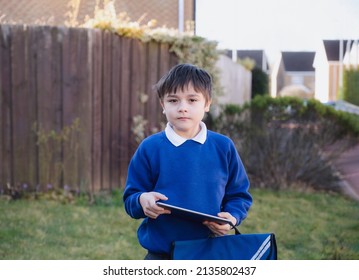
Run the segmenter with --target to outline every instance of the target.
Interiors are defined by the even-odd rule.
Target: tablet
[[[229,224],[233,226],[231,221],[229,219],[223,218],[216,216],[211,215],[184,208],[172,205],[159,201],[157,201],[156,204],[161,207],[162,207],[171,211],[171,214],[175,215],[179,217],[191,219],[192,220],[201,222],[206,221],[212,221],[221,224]]]

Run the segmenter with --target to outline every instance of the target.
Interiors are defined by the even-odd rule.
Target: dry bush
[[[315,101],[304,101],[294,98],[280,98],[274,99],[267,97],[259,97],[251,103],[241,108],[234,105],[228,105],[224,107],[221,113],[212,123],[211,128],[230,137],[236,144],[253,186],[278,189],[288,188],[294,186],[309,188],[331,190],[339,190],[341,183],[340,175],[333,164],[340,154],[358,142],[358,133],[354,116],[347,116]]]

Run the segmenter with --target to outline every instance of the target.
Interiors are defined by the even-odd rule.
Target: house
[[[343,70],[350,65],[358,65],[358,58],[359,54],[358,49],[358,40],[355,41],[351,40],[323,40],[318,50],[317,50],[314,62],[314,66],[316,75],[316,79],[315,98],[323,102],[335,101],[339,99],[343,81]]]
[[[271,94],[273,97],[282,96],[296,96],[306,98],[310,98],[314,96],[315,84],[315,71],[313,67],[313,63],[315,55],[315,52],[294,52],[281,52],[281,53],[278,59],[274,64],[271,76]]]
[[[0,23],[20,24],[63,25],[69,22],[81,24],[85,22],[86,16],[93,17],[96,5],[102,9],[105,2],[111,2],[104,0],[37,0],[15,1],[0,0]],[[112,0],[117,14],[126,12],[131,21],[136,21],[142,19],[141,24],[145,24],[154,18],[157,22],[157,27],[165,26],[169,28],[179,29],[181,31],[186,30],[186,25],[191,25],[192,30],[194,28],[195,8],[195,0],[135,0]]]
[[[270,70],[268,59],[264,51],[265,50],[238,50],[234,51],[230,50],[225,50],[225,54],[229,57],[232,58],[233,61],[237,61],[237,59],[242,59],[242,60],[246,58],[252,59],[255,63],[255,67],[259,68],[264,72],[268,74],[269,74]]]

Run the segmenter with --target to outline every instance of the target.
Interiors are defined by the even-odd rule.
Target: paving
[[[339,172],[341,173],[344,180],[344,185],[343,189],[344,193],[356,200],[359,201],[359,144],[342,154],[336,162],[336,166]]]

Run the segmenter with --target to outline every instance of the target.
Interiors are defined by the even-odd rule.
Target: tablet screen
[[[157,201],[157,205],[171,211],[171,214],[173,214],[180,217],[187,218],[197,221],[203,222],[204,221],[212,221],[221,224],[229,224],[233,226],[231,221],[228,219],[223,218],[216,216],[211,215],[180,207],[168,204],[163,202]]]

